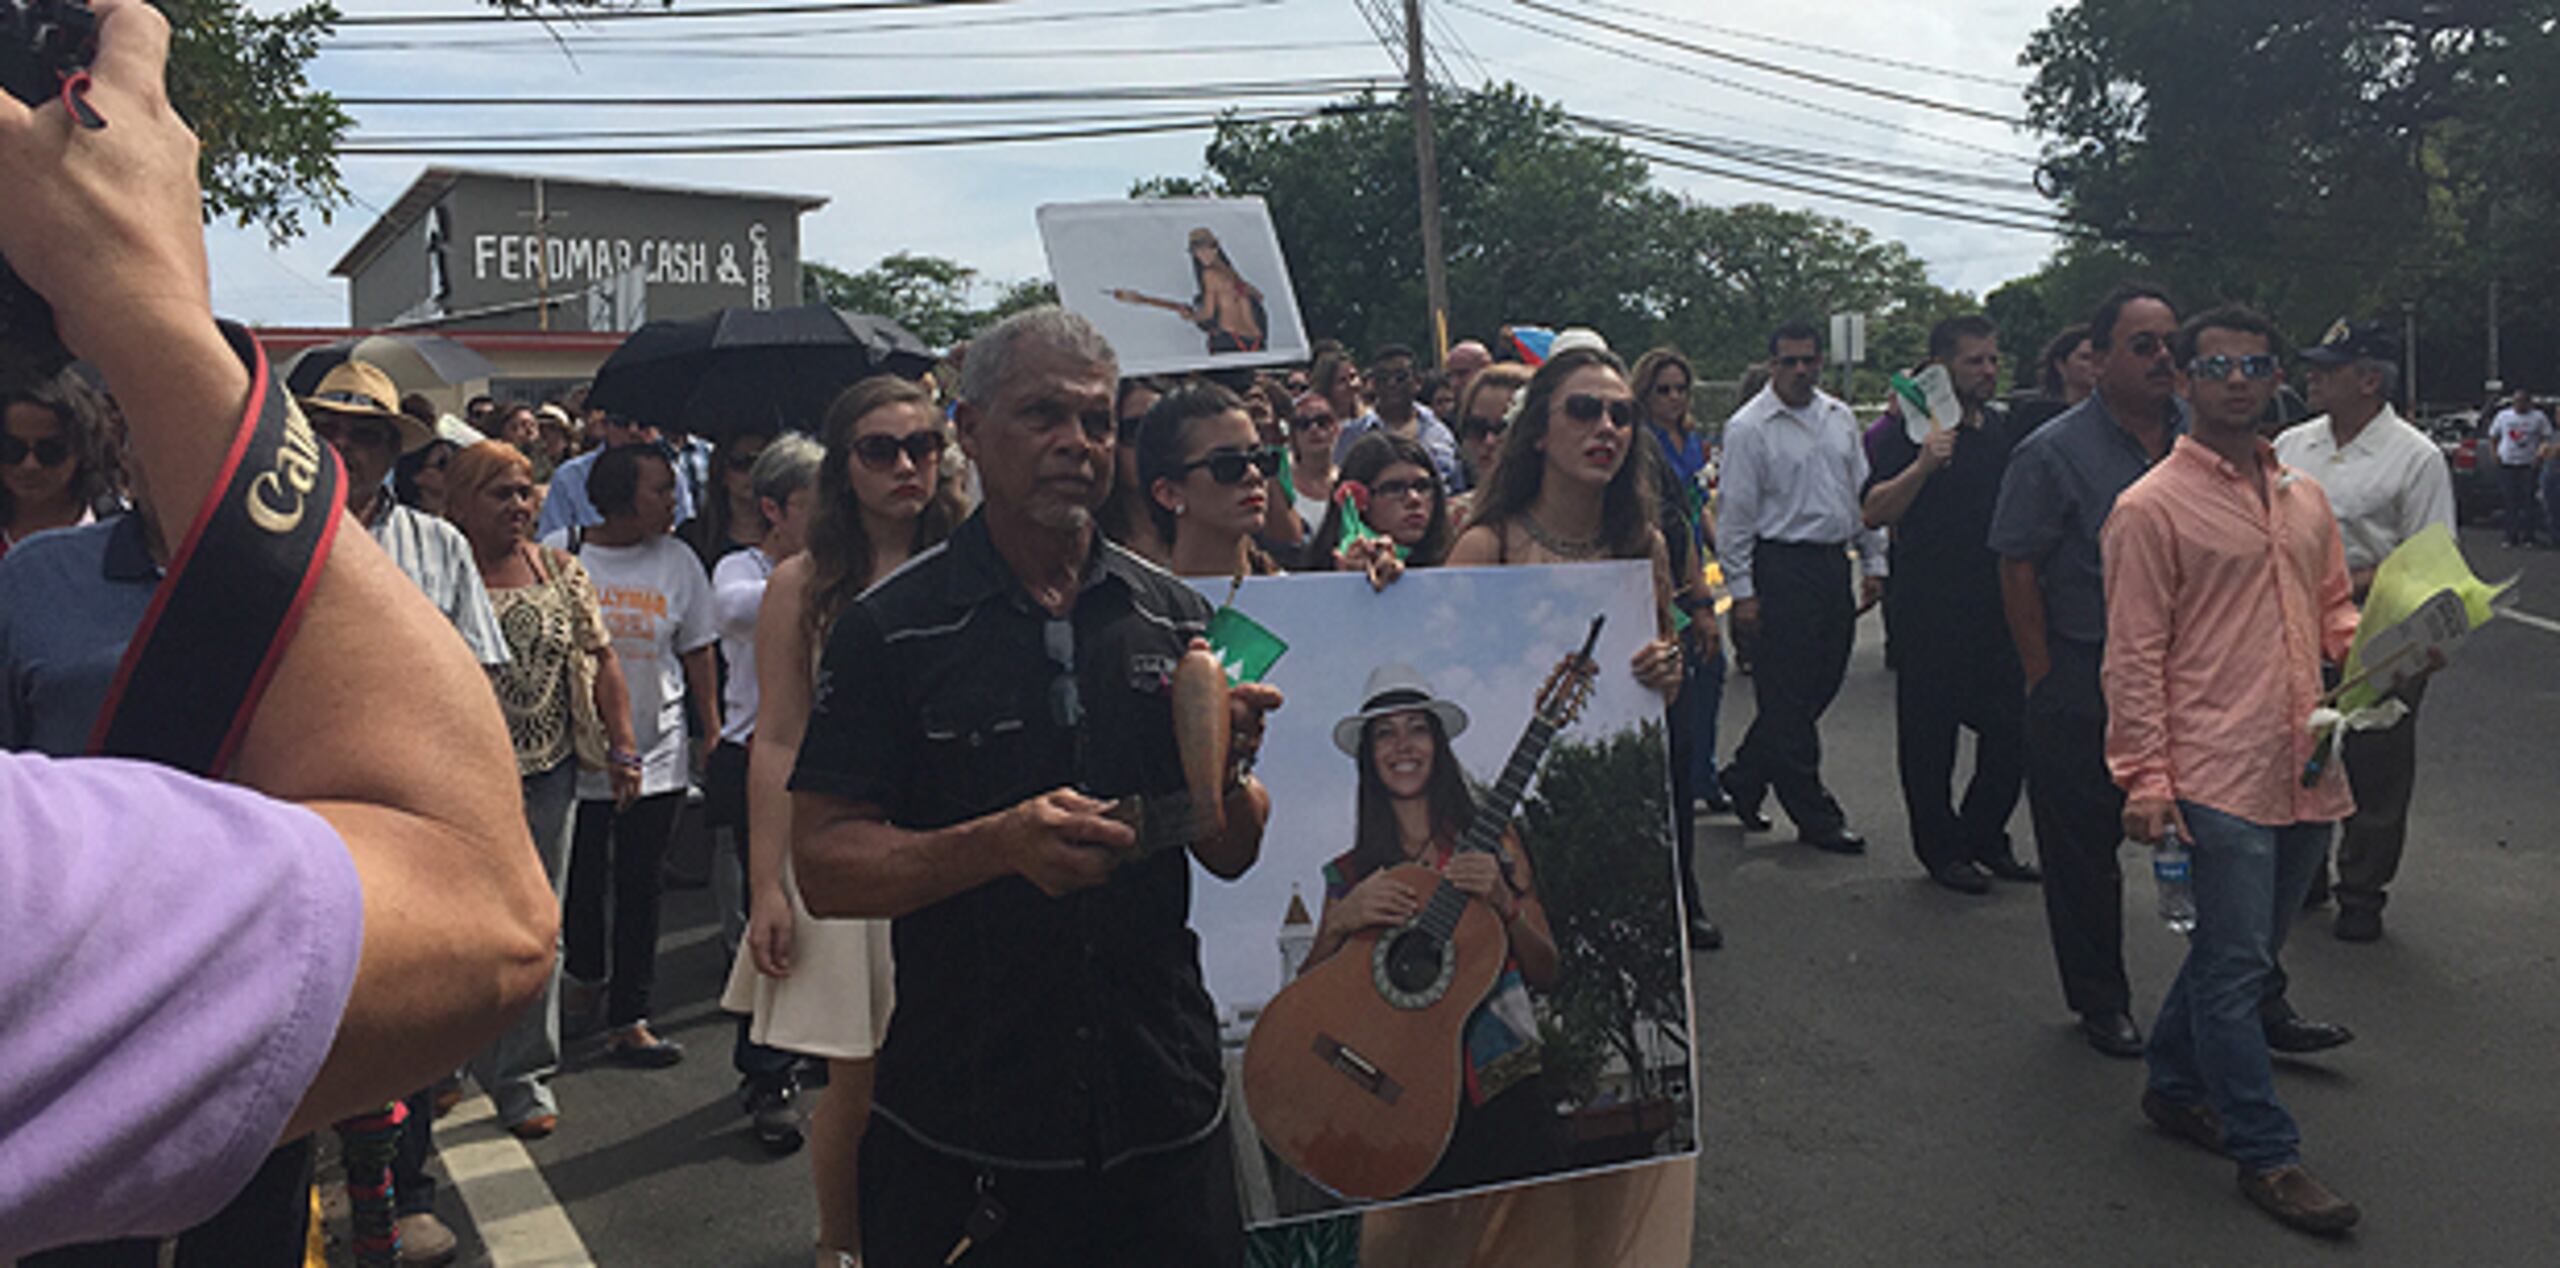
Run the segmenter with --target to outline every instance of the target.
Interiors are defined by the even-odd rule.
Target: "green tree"
[[[803,262],[802,301],[893,318],[932,347],[946,348],[969,337],[974,331],[1025,309],[1058,301],[1054,285],[1046,279],[1026,279],[999,286],[993,304],[980,308],[971,299],[987,282],[975,268],[941,257],[899,251],[857,273],[814,261]]]
[[[238,0],[160,0],[172,27],[169,91],[172,103],[195,131],[201,146],[200,172],[206,215],[264,230],[278,244],[301,235],[310,214],[325,221],[347,197],[334,151],[353,121],[332,97],[311,87],[306,67],[339,17],[329,0],[315,0],[270,16],[251,12]]]
[[[1559,984],[1546,1000],[1560,1065],[1569,1076],[1578,1073],[1585,1096],[1598,1072],[1590,1051],[1602,1044],[1635,1072],[1640,1088],[1652,1075],[1645,1040],[1654,1035],[1686,1049],[1689,1003],[1670,831],[1666,745],[1660,724],[1649,721],[1590,743],[1563,740],[1554,746],[1520,817],[1520,836],[1531,857],[1541,897],[1557,942],[1561,965]]]

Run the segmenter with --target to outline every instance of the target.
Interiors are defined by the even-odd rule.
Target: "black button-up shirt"
[[[2049,637],[2094,648],[2104,644],[2107,626],[2100,533],[2118,495],[2148,471],[2154,459],[2108,412],[2100,395],[2095,394],[2042,425],[2016,444],[2003,481],[1988,539],[1991,549],[2002,557],[2035,563],[2045,604]],[[2169,441],[2187,432],[2189,413],[2186,402],[2173,397]]]
[[[1986,405],[1978,425],[1958,428],[1953,458],[1929,476],[1894,527],[1890,545],[1893,582],[1886,598],[1898,630],[1916,634],[1915,644],[1943,642],[1958,645],[1964,654],[1976,654],[1986,638],[1995,651],[2009,645],[1998,579],[1998,557],[1987,544],[1993,513],[2010,457],[2020,435],[2006,407]],[[1920,447],[1899,424],[1885,428],[1870,441],[1870,479],[1867,490],[1903,474],[1919,459]]]
[[[1123,867],[1105,885],[1053,900],[1020,875],[998,879],[899,918],[893,924],[898,1005],[877,1065],[875,1111],[930,1147],[985,1164],[1034,1168],[1098,1167],[1204,1139],[1220,1123],[1223,1075],[1213,1010],[1201,980],[1197,938],[1188,926],[1190,873],[1186,851],[1168,849]],[[810,720],[790,787],[879,806],[897,826],[929,831],[984,816],[1063,785],[1100,797],[1178,792],[1184,784],[1172,731],[1170,676],[1177,661],[1211,615],[1205,599],[1173,577],[1111,543],[1097,544],[1069,619],[1057,623],[1033,603],[993,545],[981,515],[971,517],[944,546],[920,556],[849,608],[828,639]],[[1073,699],[1056,659],[1067,647],[1058,625],[1072,626]]]

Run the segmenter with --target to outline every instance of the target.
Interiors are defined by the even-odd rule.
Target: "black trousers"
[[[2019,666],[2006,630],[1980,621],[1947,620],[1934,613],[1903,611],[1894,617],[1903,642],[1896,680],[1897,765],[1914,851],[1926,869],[2011,855],[2006,829],[2025,781],[2025,710]],[[1959,803],[1950,799],[1961,729],[1976,734],[1976,764]]]
[[[175,1262],[179,1268],[299,1268],[305,1260],[314,1154],[308,1137],[277,1147],[243,1188],[214,1217],[178,1236]],[[19,1259],[20,1268],[156,1268],[160,1261],[159,1242],[148,1239],[125,1239],[112,1242],[60,1248]]]
[[[2538,538],[2535,467],[2529,463],[2518,465],[2501,465],[2498,469],[2498,482],[2505,506],[2504,541],[2510,545],[2530,543]]]
[[[1694,678],[1684,683],[1683,696],[1666,709],[1666,735],[1671,775],[1672,810],[1680,899],[1684,919],[1694,919],[1702,915],[1702,901],[1695,869],[1696,825],[1693,804],[1698,794],[1693,776],[1694,752],[1697,742],[1694,711],[1688,707],[1687,692],[1702,689]],[[1715,737],[1707,736],[1704,742],[1712,744]]]
[[[1753,644],[1756,715],[1729,767],[1730,783],[1747,805],[1772,789],[1800,833],[1815,834],[1841,827],[1846,816],[1821,779],[1819,720],[1842,686],[1854,638],[1856,606],[1849,588],[1849,564],[1843,546],[1762,541],[1754,553],[1753,580],[1760,607],[1759,633]]]
[[[925,1147],[895,1124],[876,1117],[862,1138],[859,1181],[864,1263],[875,1268],[939,1268],[956,1246],[984,1189],[1006,1212],[1002,1230],[957,1260],[965,1268],[1239,1268],[1244,1263],[1245,1239],[1229,1131],[1224,1127],[1197,1144],[1128,1161],[1109,1170],[1031,1171],[988,1167]]]
[[[2099,680],[2102,648],[2051,640],[2052,671],[2028,696],[2024,728],[2030,808],[2044,878],[2042,888],[2050,934],[2068,1006],[2079,1013],[2130,1012],[2130,996],[2122,955],[2123,881],[2119,860],[2124,797],[2109,775],[2104,758],[2106,708]]]
[[[607,981],[607,1022],[618,1028],[647,1019],[654,978],[662,892],[661,865],[685,796],[680,790],[641,798],[619,811],[610,800],[581,800],[577,805],[564,908],[564,972],[584,982]]]
[[[2405,845],[2417,754],[2417,702],[2423,698],[2423,683],[2408,693],[2410,712],[2397,724],[2381,731],[2349,732],[2343,743],[2343,761],[2356,801],[2356,812],[2345,820],[2337,849],[2335,895],[2341,907],[2382,907],[2387,900],[2386,888],[2396,875]]]

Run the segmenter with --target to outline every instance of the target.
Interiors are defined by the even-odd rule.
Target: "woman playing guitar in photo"
[[[1389,871],[1414,862],[1441,872],[1448,883],[1494,910],[1508,938],[1508,954],[1493,989],[1466,1019],[1463,1042],[1465,1087],[1447,1150],[1414,1194],[1449,1191],[1554,1171],[1565,1163],[1561,1128],[1541,1065],[1537,1022],[1529,992],[1553,987],[1559,971],[1558,950],[1517,835],[1505,828],[1496,853],[1458,849],[1477,810],[1464,773],[1448,745],[1469,723],[1461,706],[1434,696],[1427,682],[1410,667],[1387,664],[1370,673],[1361,711],[1336,723],[1334,743],[1358,763],[1355,844],[1325,867],[1326,902],[1303,973],[1331,958],[1358,932],[1396,927],[1420,914],[1427,896]]]
[[[1263,351],[1267,344],[1266,311],[1261,292],[1242,278],[1213,232],[1204,227],[1191,230],[1187,242],[1197,293],[1189,304],[1151,296],[1125,288],[1113,288],[1108,294],[1123,303],[1155,307],[1177,313],[1207,334],[1207,352],[1215,354]]]

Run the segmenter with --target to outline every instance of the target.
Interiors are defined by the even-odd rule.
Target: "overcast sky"
[[[1378,44],[1357,0],[999,0],[924,11],[629,21],[559,29],[561,40],[523,23],[345,28],[312,66],[317,84],[342,96],[777,95],[988,90],[1396,75],[1399,63]],[[804,258],[857,269],[899,249],[955,258],[1001,282],[1045,271],[1032,215],[1041,202],[1121,197],[1139,177],[1198,172],[1207,132],[1049,143],[853,153],[526,158],[345,156],[341,169],[357,200],[297,243],[272,251],[262,233],[217,227],[211,241],[216,303],[225,314],[267,324],[344,325],[347,293],[328,267],[429,163],[800,192],[833,199],[804,222]],[[1452,78],[1508,80],[1580,113],[2023,183],[2034,139],[2001,123],[1863,95],[1616,35],[1499,0],[1429,0],[1433,42]],[[2043,19],[2050,0],[1940,0],[1926,7],[1869,0],[1804,0],[1778,5],[1701,0],[1570,2],[1577,12],[1803,71],[2003,115],[2019,114],[2017,52]],[[493,108],[357,107],[350,145],[416,134],[480,136],[571,128],[656,129],[812,122],[864,127],[902,121],[1187,111],[1192,107],[1106,102],[968,107],[681,111],[528,105]],[[1656,167],[1656,182],[1712,203],[1767,201],[1835,214],[1910,245],[1940,284],[1978,292],[2035,268],[2054,245],[2047,235],[1934,219]],[[470,0],[340,0],[348,16],[488,12]],[[1497,13],[1669,64],[1650,66],[1503,22]],[[2040,202],[2023,187],[1983,197],[2013,207]],[[706,11],[757,0],[676,0],[682,11]],[[1620,5],[1676,17],[1677,24],[1635,16]]]

